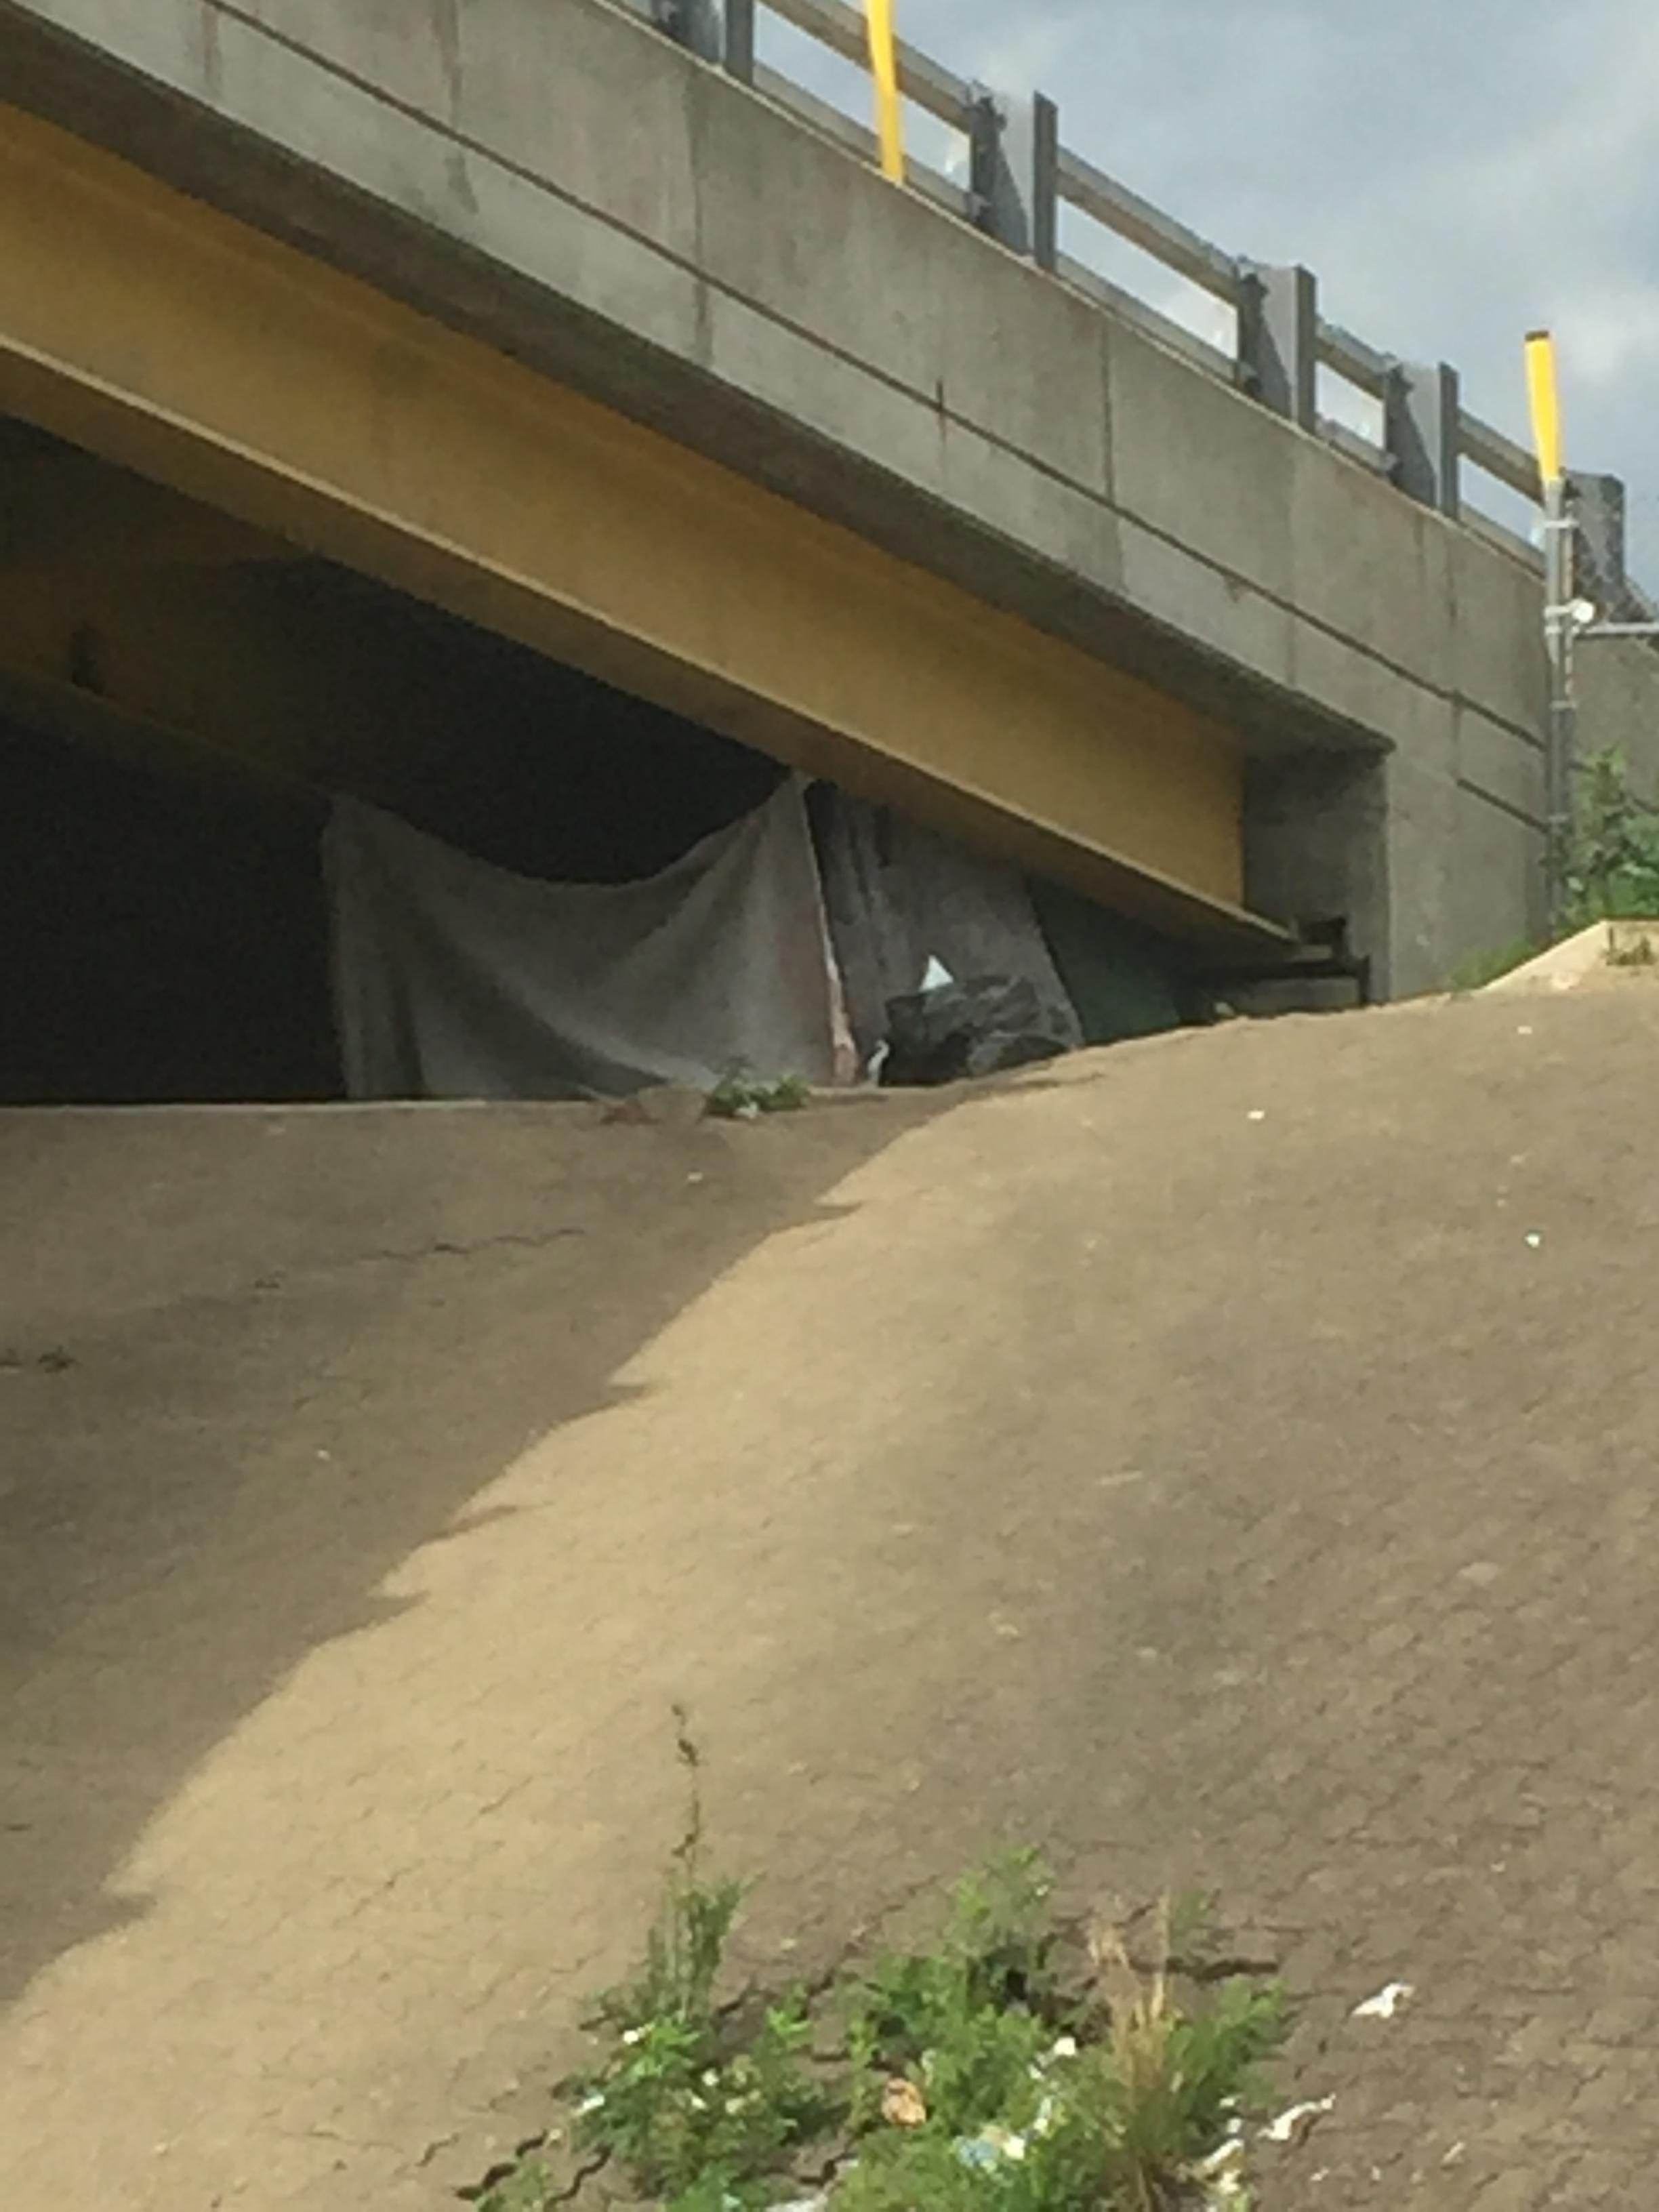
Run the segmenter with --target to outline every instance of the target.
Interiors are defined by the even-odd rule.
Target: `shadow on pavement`
[[[584,1108],[10,1113],[0,1127],[0,2002],[12,2002],[53,1957],[143,1911],[111,1887],[135,1841],[198,1763],[317,1646],[385,1620],[403,1604],[376,1593],[411,1551],[474,1524],[468,1502],[537,1437],[617,1401],[611,1377],[690,1301],[769,1236],[833,1212],[825,1194],[933,1106],[881,1097],[763,1125],[629,1126]]]

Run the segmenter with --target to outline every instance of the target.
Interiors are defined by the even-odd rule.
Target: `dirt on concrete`
[[[1165,1884],[1214,1887],[1241,1948],[1277,1958],[1303,2005],[1285,2099],[1336,2100],[1301,2143],[1263,2154],[1264,2207],[1639,2207],[1659,2162],[1650,2060],[1659,2031],[1659,1717],[1654,1687],[1659,991],[1468,1000],[1225,1029],[1123,1048],[977,1093],[880,1098],[744,1126],[634,1123],[584,1108],[0,1115],[0,2200],[8,2210],[432,2212],[548,2113],[545,2083],[575,2052],[578,2000],[632,1956],[681,1810],[669,1707],[684,1698],[706,1751],[710,1830],[723,1863],[764,1876],[745,1942],[753,1963],[795,1974],[1002,1840],[1047,1845],[1075,1899],[1134,1903]],[[1351,2014],[1393,1981],[1414,1993],[1389,2021]]]

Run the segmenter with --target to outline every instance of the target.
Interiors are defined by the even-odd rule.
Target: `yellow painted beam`
[[[1243,942],[1272,933],[1240,911],[1242,764],[1227,731],[1152,688],[454,331],[31,118],[0,106],[0,406],[238,517],[369,573],[849,788],[893,799],[1167,926]]]
[[[129,472],[113,470],[92,456],[65,447],[46,453],[0,459],[0,578],[33,574],[79,574],[89,567],[149,572],[158,569],[290,562],[298,557],[295,547],[268,533],[255,531],[223,512],[179,496]]]

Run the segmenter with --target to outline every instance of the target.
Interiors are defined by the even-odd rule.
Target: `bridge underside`
[[[715,732],[952,830],[1224,959],[1281,943],[1283,933],[1242,908],[1242,762],[1230,731],[1170,697],[433,321],[34,118],[0,107],[0,410],[182,498],[145,508],[145,531],[173,530],[195,565],[242,574],[310,555],[362,573]],[[108,544],[132,481],[107,471],[71,497],[64,475],[15,501],[0,676],[39,713],[58,679],[85,688],[48,616],[51,544],[91,515]],[[146,562],[150,611],[137,627],[201,630],[196,700],[247,666],[247,595],[224,586],[169,593]],[[255,714],[220,715],[268,755],[281,741]]]

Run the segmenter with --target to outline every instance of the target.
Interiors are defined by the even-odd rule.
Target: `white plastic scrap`
[[[1202,2192],[1200,2201],[1209,2212],[1231,2212],[1231,2209],[1248,2203],[1243,2162],[1246,2149],[1240,2134],[1231,2133],[1228,2140],[1191,2170],[1191,2177],[1200,2184]]]
[[[994,2170],[1003,2164],[1024,2162],[1027,2153],[1027,2137],[996,2126],[987,2126],[974,2136],[957,2138],[954,2146],[963,2165],[980,2170]]]
[[[1237,2169],[1243,2160],[1245,2147],[1241,2132],[1231,2127],[1227,2138],[1219,2147],[1197,2163],[1193,2170],[1196,2177],[1205,2179],[1212,2179]]]
[[[1414,1995],[1413,1985],[1401,1982],[1391,1982],[1374,1996],[1354,2007],[1350,2017],[1358,2020],[1392,2020],[1403,2005]]]
[[[1328,2095],[1322,2099],[1303,2102],[1290,2107],[1261,2130],[1263,2139],[1279,2143],[1292,2143],[1316,2119],[1330,2112],[1334,2107],[1334,2095]]]

